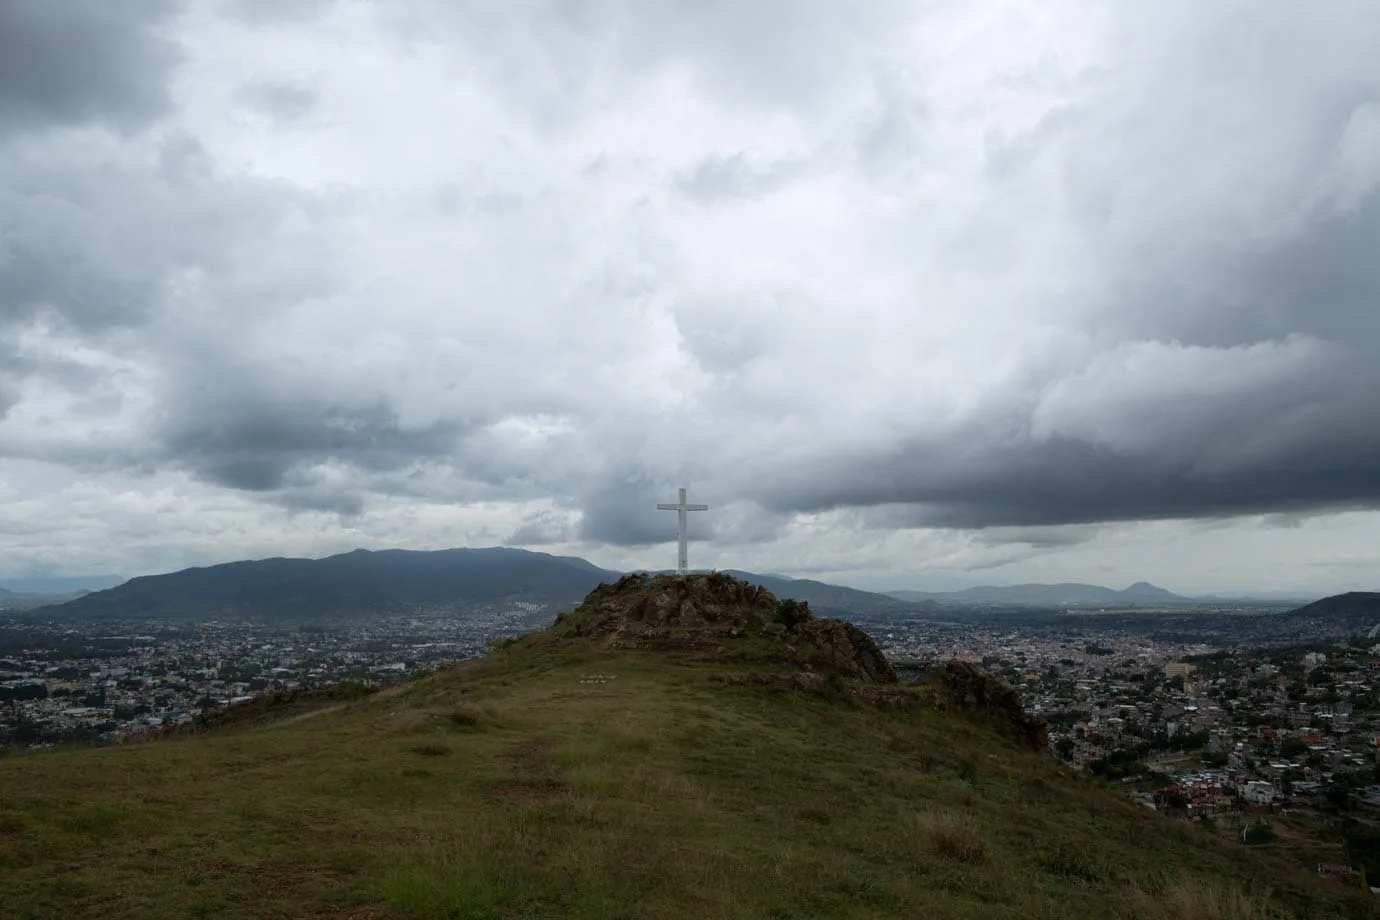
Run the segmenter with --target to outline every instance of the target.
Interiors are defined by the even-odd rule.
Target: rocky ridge
[[[981,671],[970,663],[956,659],[948,662],[940,673],[935,684],[940,690],[947,705],[960,710],[975,713],[996,724],[1000,730],[1023,745],[1039,750],[1046,750],[1048,746],[1047,726],[1044,721],[1027,713],[1019,694],[1006,682],[995,676]]]
[[[817,617],[803,601],[781,600],[765,588],[719,572],[679,576],[635,573],[595,588],[576,610],[559,616],[551,631],[559,638],[588,640],[607,648],[640,648],[704,652],[745,663],[754,657],[734,654],[755,650],[756,660],[788,664],[800,670],[788,675],[760,669],[719,675],[727,684],[776,685],[806,693],[842,692],[858,701],[884,709],[902,709],[922,705],[969,713],[987,722],[1023,746],[1041,750],[1048,746],[1044,722],[1026,713],[1018,693],[1002,680],[956,659],[935,670],[919,685],[903,684],[872,638],[853,624],[837,619]]]
[[[780,649],[782,657],[822,673],[874,683],[896,683],[896,673],[869,635],[852,624],[837,619],[816,617],[805,602],[778,600],[771,591],[722,573],[653,576],[637,572],[593,590],[575,611],[559,616],[554,628],[558,636],[595,638],[613,647],[658,647],[692,649],[726,648],[733,640],[763,639]]]

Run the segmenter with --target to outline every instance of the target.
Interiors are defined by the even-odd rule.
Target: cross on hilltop
[[[687,504],[687,490],[682,487],[679,491],[679,500],[677,504],[660,503],[656,506],[658,510],[672,510],[678,512],[679,551],[678,556],[678,574],[683,575],[688,572],[687,523],[687,511],[707,511],[709,506],[702,504]]]

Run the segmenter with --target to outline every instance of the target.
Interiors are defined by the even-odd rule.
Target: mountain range
[[[137,577],[107,590],[88,594],[42,611],[66,616],[147,617],[181,619],[249,616],[293,620],[348,617],[526,601],[557,607],[574,606],[599,583],[616,581],[625,573],[603,569],[583,559],[494,546],[433,551],[358,550],[320,559],[274,558],[191,568],[168,574]],[[874,615],[920,609],[918,605],[884,595],[814,581],[748,573],[734,573],[783,597],[806,601],[823,614]]]
[[[557,608],[574,606],[598,584],[617,580],[624,573],[601,568],[584,559],[503,547],[426,551],[361,549],[319,559],[286,558],[240,561],[130,579],[107,589],[63,598],[63,603],[0,591],[0,607],[33,608],[57,616],[144,617],[179,619],[256,616],[268,619],[316,620],[529,602]],[[944,593],[904,591],[877,593],[806,579],[733,570],[728,573],[767,588],[779,597],[805,601],[823,615],[869,618],[989,606],[1052,608],[1068,606],[1195,606],[1207,599],[1184,597],[1142,581],[1120,590],[1085,584],[985,586]]]
[[[163,575],[142,576],[42,611],[77,616],[137,616],[177,619],[254,616],[270,619],[300,620],[411,612],[455,606],[523,601],[559,605],[574,604],[598,583],[619,577],[582,559],[504,548],[465,548],[434,551],[357,550],[320,559],[274,558],[191,568]]]
[[[1314,620],[1333,624],[1344,623],[1353,631],[1368,631],[1370,638],[1380,638],[1380,592],[1350,592],[1318,600],[1290,612],[1287,617],[1295,621]]]
[[[1120,590],[1095,585],[1076,583],[1046,584],[1024,584],[1008,586],[979,586],[953,592],[892,591],[887,593],[899,599],[914,602],[929,600],[947,604],[974,605],[992,604],[1037,606],[1044,607],[1101,605],[1188,604],[1200,600],[1182,596],[1143,581]]]

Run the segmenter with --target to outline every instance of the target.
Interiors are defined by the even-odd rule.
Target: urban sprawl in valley
[[[1147,806],[1172,817],[1197,820],[1250,843],[1289,834],[1295,856],[1324,873],[1348,873],[1341,845],[1341,818],[1380,816],[1380,645],[1374,629],[1344,638],[1297,623],[1285,631],[1272,616],[1243,617],[1239,611],[1063,617],[973,612],[946,620],[942,614],[858,619],[908,679],[952,659],[967,660],[1018,687],[1029,712],[1047,721],[1051,753],[1072,768],[1106,778]],[[520,602],[322,627],[230,620],[184,623],[161,620],[73,621],[0,612],[0,751],[78,743],[122,743],[194,721],[199,715],[276,691],[317,689],[354,681],[376,686],[402,682],[442,663],[481,656],[490,642],[543,625],[557,613],[551,605]]]

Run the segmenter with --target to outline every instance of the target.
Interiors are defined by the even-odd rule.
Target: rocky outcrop
[[[1026,746],[1039,750],[1048,750],[1048,737],[1045,722],[1026,713],[1020,697],[1012,687],[998,677],[986,673],[963,661],[951,660],[945,666],[936,683],[946,698],[957,708],[977,713],[989,718],[1008,734]]]
[[[734,640],[765,639],[778,649],[781,657],[821,671],[872,682],[896,682],[896,674],[871,638],[856,626],[840,620],[816,617],[805,602],[777,599],[771,591],[722,573],[651,576],[637,572],[595,589],[576,610],[558,618],[554,628],[559,636],[600,638],[625,647],[635,645],[681,648],[721,648]]]
[[[828,662],[851,672],[851,676],[861,677],[876,682],[895,682],[897,678],[895,671],[870,636],[854,625],[837,619],[823,619],[811,617],[786,630],[786,636],[796,643],[803,643],[823,651]]]

